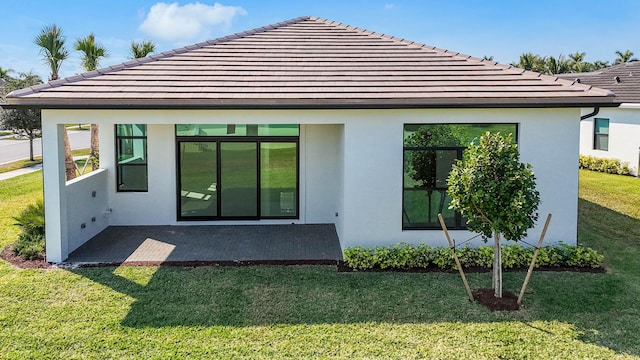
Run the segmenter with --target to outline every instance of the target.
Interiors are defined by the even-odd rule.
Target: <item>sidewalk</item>
[[[1,181],[22,175],[42,170],[42,164],[38,164],[33,166],[19,169],[3,173],[0,173],[0,181]],[[89,155],[82,155],[78,156],[74,156],[74,160],[85,159],[89,157]]]
[[[26,174],[42,170],[42,164],[38,164],[33,166],[15,170],[3,173],[0,173],[0,181]]]

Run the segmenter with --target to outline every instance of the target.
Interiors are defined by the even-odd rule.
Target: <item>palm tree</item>
[[[1,66],[0,68],[0,79],[7,79],[9,78],[9,74],[13,72],[13,70],[11,69],[3,69]]]
[[[546,58],[536,54],[530,53],[526,53],[521,55],[518,63],[514,63],[511,65],[521,68],[525,70],[534,71],[542,73],[546,72],[545,71],[545,64]]]
[[[636,58],[632,58],[634,54],[632,51],[628,50],[627,49],[624,53],[620,51],[616,51],[615,54],[619,57],[614,61],[614,65],[615,65],[632,61],[637,61],[637,59]]]
[[[569,58],[575,63],[579,63],[584,62],[584,59],[586,55],[585,51],[581,53],[576,51],[576,53],[572,54],[569,55]]]
[[[107,53],[106,48],[101,45],[96,43],[94,34],[92,33],[86,37],[77,39],[75,43],[75,49],[81,52],[82,54],[81,62],[86,71],[95,71],[99,64],[100,58],[108,56]],[[99,129],[97,124],[91,124],[90,131],[91,144],[90,147],[90,156],[92,171],[95,171],[99,166],[97,161],[99,148]]]
[[[138,42],[132,41],[130,49],[130,58],[133,59],[143,58],[147,56],[155,51],[155,44],[151,41],[146,41]]]
[[[82,60],[81,58],[82,65],[87,71],[91,71],[95,70],[99,65],[100,58],[108,56],[106,49],[102,45],[95,43],[95,37],[93,33],[92,33],[86,37],[82,38],[76,40],[75,45],[75,49],[82,52]]]
[[[59,76],[59,70],[63,61],[68,58],[69,53],[65,46],[65,38],[61,29],[54,24],[43,28],[38,36],[34,39],[34,43],[40,47],[40,53],[45,61],[49,66],[51,72],[49,79],[50,81],[57,80]],[[64,134],[65,160],[65,165],[66,181],[70,180],[76,177],[76,168],[71,151],[67,131],[65,127]]]
[[[570,62],[562,53],[556,58],[552,56],[547,57],[546,62],[546,69],[548,74],[561,74],[570,72],[571,68]]]
[[[57,80],[59,77],[59,70],[63,61],[68,58],[69,54],[68,50],[64,47],[65,39],[63,35],[62,29],[53,24],[53,25],[46,26],[42,29],[40,34],[34,39],[35,44],[41,48],[40,53],[45,61],[49,65],[51,72],[49,81]]]
[[[602,61],[598,60],[598,61],[593,62],[593,70],[597,70],[605,68],[609,66],[609,65],[608,61]]]

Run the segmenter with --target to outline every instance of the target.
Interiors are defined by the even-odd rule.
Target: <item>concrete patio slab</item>
[[[342,252],[334,224],[306,224],[304,225],[253,225],[231,226],[224,225],[204,226],[113,226],[106,229],[70,254],[65,263],[99,264],[175,264],[240,262],[249,263],[310,263],[335,262],[342,259]]]

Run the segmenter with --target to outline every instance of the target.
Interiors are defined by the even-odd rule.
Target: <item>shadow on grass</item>
[[[573,325],[580,334],[578,340],[606,347],[618,352],[640,355],[640,340],[636,337],[640,329],[640,319],[636,302],[640,294],[635,278],[628,274],[629,269],[639,266],[637,258],[622,269],[613,268],[608,274],[535,272],[521,311],[509,313],[492,313],[477,303],[469,303],[458,275],[441,273],[338,273],[333,266],[261,266],[239,267],[158,267],[145,286],[129,279],[140,269],[134,267],[80,268],[72,271],[136,299],[121,324],[128,327],[211,326],[242,326],[293,324],[411,323],[524,321],[557,321]],[[581,229],[594,226],[585,222],[582,210],[587,209],[590,219],[597,218],[640,227],[640,222],[581,199]],[[581,237],[587,236],[589,245],[597,248],[608,257],[629,251],[627,241],[599,238],[582,230]],[[505,289],[518,293],[525,273],[505,273]],[[489,287],[490,274],[468,274],[472,288]],[[635,252],[640,242],[635,238]]]

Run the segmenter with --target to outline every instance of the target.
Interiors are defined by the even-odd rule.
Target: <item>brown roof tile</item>
[[[611,92],[570,81],[563,80],[429,46],[424,45],[314,17],[303,17],[197,44],[14,92],[7,97],[10,105],[36,105],[44,107],[170,107],[181,106],[190,107],[369,107],[540,106],[610,105],[616,103]]]
[[[556,75],[560,78],[578,82],[610,90],[614,92],[619,102],[630,103],[640,103],[640,61],[634,61],[613,66],[592,72],[584,73],[573,73]]]

